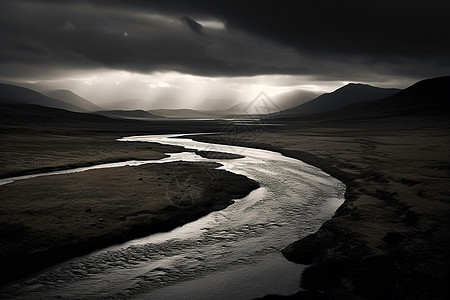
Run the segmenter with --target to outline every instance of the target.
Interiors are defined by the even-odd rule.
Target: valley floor
[[[331,220],[325,223],[319,231],[290,245],[282,253],[294,262],[312,265],[303,273],[302,286],[307,290],[293,296],[309,299],[345,299],[361,297],[371,299],[444,299],[449,296],[450,242],[450,148],[450,129],[386,129],[330,128],[290,122],[279,126],[208,127],[210,131],[220,131],[220,134],[194,137],[198,140],[274,150],[321,168],[347,185],[346,200]],[[226,206],[237,195],[244,195],[256,187],[256,183],[224,172],[217,178],[224,178],[220,183],[206,180],[213,165],[173,163],[164,166],[148,165],[131,170],[127,167],[106,171],[100,170],[49,178],[37,178],[0,187],[0,237],[2,269],[12,272],[26,268],[30,271],[39,269],[52,263],[102,246],[159,230],[166,230],[189,220],[180,216],[198,216]],[[0,165],[1,177],[98,163],[132,159],[156,159],[164,157],[166,152],[180,152],[178,148],[144,143],[118,143],[115,139],[127,135],[164,132],[149,125],[149,130],[121,132],[112,128],[107,132],[71,131],[67,133],[8,129],[1,132]],[[223,195],[218,202],[211,202],[209,197],[194,211],[174,205],[167,197],[167,185],[174,177],[184,178],[194,170],[196,183],[206,183],[201,187],[206,195]],[[27,265],[41,256],[52,258],[39,265]],[[193,129],[201,133],[202,127],[189,128],[177,125],[174,130]],[[74,249],[68,256],[58,257],[64,249]],[[27,273],[4,273],[8,279]],[[67,241],[77,241],[79,248],[75,247]],[[19,268],[13,264],[25,258]],[[30,200],[40,201],[39,205],[33,205]],[[113,210],[118,204],[121,208],[120,212]]]
[[[285,126],[262,127],[257,130],[250,127],[241,129],[235,135],[205,136],[194,138],[203,141],[225,143],[275,150],[321,168],[347,185],[346,200],[330,221],[326,222],[318,232],[292,244],[282,251],[286,257],[295,262],[312,265],[303,273],[302,286],[307,290],[291,297],[306,299],[348,299],[361,297],[371,299],[445,299],[449,296],[450,244],[450,186],[448,182],[450,175],[450,129],[418,129],[402,130],[326,128],[322,127],[310,128],[300,124],[293,123]]]
[[[259,185],[244,176],[216,169],[219,165],[214,163],[196,163],[174,162],[163,164],[151,164],[139,166],[92,170],[86,172],[40,177],[18,181],[0,186],[0,282],[18,278],[65,260],[100,248],[157,232],[170,230],[214,211],[222,209],[231,204],[233,199],[242,198]],[[179,147],[147,143],[114,141],[121,135],[102,132],[94,134],[79,132],[54,133],[22,131],[3,133],[0,154],[0,178],[118,161],[159,159],[168,156],[164,153],[190,151]],[[200,155],[219,157],[220,153],[201,152]],[[229,155],[224,155],[223,159],[234,159]]]

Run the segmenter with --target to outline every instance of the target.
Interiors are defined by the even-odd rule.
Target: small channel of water
[[[221,163],[223,169],[252,178],[260,183],[261,187],[227,208],[210,214],[194,222],[189,223],[170,232],[160,233],[97,251],[61,264],[20,282],[4,287],[0,292],[0,298],[35,299],[49,299],[53,298],[76,299],[84,298],[97,299],[251,299],[272,293],[291,294],[299,290],[300,275],[305,266],[290,263],[280,254],[280,250],[292,242],[318,230],[325,221],[331,218],[335,211],[343,202],[345,187],[343,183],[314,167],[272,151],[242,147],[204,143],[169,135],[151,135],[122,138],[122,142],[132,141],[151,142],[182,146],[193,149],[241,154],[244,158],[230,160],[222,159],[205,159],[191,152],[172,154],[167,158],[155,161],[136,161],[96,166],[65,171],[53,172],[49,175],[86,171],[91,169],[176,161],[213,161]],[[8,180],[22,180],[50,174],[37,174]]]

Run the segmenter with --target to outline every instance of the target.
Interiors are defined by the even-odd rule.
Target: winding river
[[[196,142],[191,139],[172,135],[150,135],[123,138],[119,141],[157,142],[163,144],[183,146],[192,149],[223,152],[244,155],[239,159],[205,159],[192,152],[175,153],[164,159],[148,161],[135,161],[76,169],[9,179],[1,183],[5,184],[17,180],[24,180],[37,176],[55,175],[63,173],[88,171],[93,168],[179,161],[218,161],[223,169],[252,178],[262,186],[223,210],[211,213],[207,216],[166,233],[159,233],[94,252],[58,265],[33,276],[0,289],[0,299],[78,299],[82,298],[101,299],[251,299],[273,293],[282,294],[292,294],[299,290],[300,275],[304,267],[287,261],[279,251],[290,243],[315,231],[328,219],[343,202],[345,188],[344,184],[315,167],[271,151],[242,147]]]

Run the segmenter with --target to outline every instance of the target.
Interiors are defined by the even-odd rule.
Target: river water
[[[252,148],[196,142],[190,139],[173,135],[150,135],[122,138],[122,142],[132,141],[151,142],[182,146],[193,149],[224,152],[244,155],[239,159],[205,159],[192,152],[175,153],[164,159],[155,161],[135,161],[103,165],[103,167],[118,167],[122,165],[138,165],[148,163],[164,163],[174,161],[213,161],[221,163],[223,169],[246,176],[259,182],[261,187],[253,191],[245,198],[237,199],[233,205],[166,233],[160,233],[111,247],[65,262],[26,279],[3,287],[0,291],[0,298],[5,299],[104,299],[251,299],[273,293],[289,295],[299,290],[300,275],[305,266],[288,262],[279,252],[290,243],[315,231],[327,220],[331,218],[335,211],[343,202],[345,185],[317,168],[275,152]],[[61,173],[80,172],[99,167],[92,167],[47,174],[36,174],[31,176],[53,176]],[[6,180],[0,184],[29,179],[20,177]]]

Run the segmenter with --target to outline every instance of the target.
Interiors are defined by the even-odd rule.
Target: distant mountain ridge
[[[15,103],[5,103],[0,106],[0,124],[17,124],[33,126],[42,125],[52,127],[57,126],[63,126],[60,128],[66,128],[66,126],[83,126],[86,124],[109,123],[115,121],[107,117],[90,113],[85,113],[75,112],[57,108],[33,104]],[[116,122],[121,122],[118,119]]]
[[[450,76],[444,76],[420,81],[403,90],[395,89],[384,89],[362,84],[349,84],[329,93],[324,94],[310,101],[279,113],[276,118],[299,119],[348,120],[365,119],[377,120],[398,116],[408,116],[420,117],[425,116],[429,119],[435,116],[442,118],[450,115]],[[22,104],[30,104],[62,109],[74,112],[87,112],[99,107],[87,100],[67,90],[52,91],[47,95],[54,95],[56,91],[59,96],[64,95],[70,103],[46,96],[33,90],[13,85],[0,83],[0,104],[16,104],[25,109]],[[207,119],[226,118],[230,115],[228,110],[214,111],[199,111],[188,109],[163,109],[146,111],[142,110],[106,110],[100,109],[93,113],[115,118],[142,119],[149,119],[165,117],[180,119]],[[237,114],[232,116],[243,117]]]
[[[211,119],[218,118],[222,116],[222,114],[214,112],[206,111],[200,111],[189,109],[156,109],[154,110],[148,110],[147,112],[151,113],[151,114],[168,118],[175,119]]]
[[[316,92],[301,90],[293,90],[291,91],[283,92],[269,97],[267,94],[262,93],[256,98],[249,102],[240,102],[220,112],[226,115],[242,115],[253,114],[260,115],[272,113],[277,113],[280,111],[286,110],[300,105],[306,103],[319,96],[320,94]]]
[[[69,90],[51,90],[53,91],[49,91],[42,93],[46,96],[62,101],[67,103],[81,108],[87,111],[98,111],[103,110],[103,108],[99,106],[96,105],[90,101],[76,94]]]
[[[400,115],[411,114],[421,115],[428,114],[434,114],[438,115],[450,113],[450,76],[445,76],[420,81],[401,91],[395,94],[385,98],[363,103],[353,104],[339,110],[333,111],[328,114],[337,115],[357,115],[361,116],[379,114],[384,114],[388,113]]]
[[[33,90],[13,85],[0,83],[0,103],[21,104],[31,104],[40,105],[48,107],[57,108],[71,111],[76,112],[86,112],[86,110],[82,108],[72,104],[56,99],[46,96],[40,93]]]
[[[105,110],[101,111],[97,111],[93,113],[98,114],[110,117],[117,118],[122,118],[143,119],[165,118],[163,117],[152,114],[143,110]]]
[[[361,102],[365,102],[383,98],[390,96],[401,91],[400,89],[388,88],[389,89],[384,88],[374,87],[369,85],[356,83],[350,83],[330,93],[325,93],[310,101],[295,107],[282,111],[281,114],[284,117],[292,117],[311,114],[317,114],[342,108],[348,105]]]

